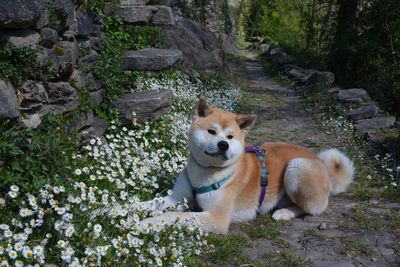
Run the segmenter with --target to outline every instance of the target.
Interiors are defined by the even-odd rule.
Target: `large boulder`
[[[95,30],[94,24],[94,20],[93,15],[92,15],[88,12],[85,10],[81,8],[80,7],[76,13],[77,22],[78,24],[77,35],[82,36],[84,36],[92,34]]]
[[[393,126],[395,121],[395,117],[375,117],[375,118],[360,120],[356,122],[355,126],[358,134],[364,136],[367,134],[373,133],[379,131],[377,130],[385,129],[389,128]]]
[[[20,30],[16,30],[10,31],[11,30],[4,31],[0,31],[0,43],[7,44],[12,44],[18,47],[24,47],[28,46],[33,47],[39,43],[40,38],[40,34],[35,31],[28,29],[24,29]]]
[[[49,82],[44,84],[29,79],[28,81],[24,82],[18,90],[19,108],[30,115],[37,114],[41,117],[49,113],[59,114],[76,109],[79,105],[79,97],[76,89],[66,82]]]
[[[177,22],[176,25],[162,27],[161,29],[165,42],[168,47],[181,50],[183,54],[183,67],[186,69],[196,68],[204,70],[209,70],[213,72],[224,73],[223,60],[223,51],[216,35],[210,32],[203,30],[201,24],[187,19],[182,19]]]
[[[32,80],[28,80],[23,83],[18,89],[18,93],[19,107],[22,111],[32,114],[39,111],[43,106],[48,104],[49,99],[46,91],[42,83]]]
[[[312,73],[302,84],[303,85],[309,86],[310,85],[325,85],[329,86],[333,84],[334,80],[334,74],[331,72],[324,71],[326,72],[324,72],[316,71]]]
[[[274,53],[270,54],[270,57],[276,64],[281,65],[290,64],[295,62],[296,60],[296,58],[294,56],[286,54],[285,52],[276,52],[278,53]]]
[[[124,6],[117,9],[115,13],[116,17],[127,23],[138,25],[175,25],[175,19],[171,8],[166,6]]]
[[[46,2],[45,0],[0,0],[0,28],[13,29],[17,29],[26,28],[35,24],[42,14],[45,8]]]
[[[295,65],[289,64],[287,64],[283,66],[283,71],[289,76],[295,79],[300,82],[304,82],[303,83],[317,70],[308,69],[304,69],[299,67]]]
[[[147,91],[134,93],[129,93],[122,96],[118,99],[113,102],[113,104],[118,110],[120,114],[121,119],[124,123],[128,123],[135,119],[139,122],[144,122],[150,120],[155,119],[168,112],[172,104],[173,99],[173,95],[170,90],[162,89],[156,89]],[[134,112],[136,116],[133,115]]]
[[[370,101],[370,97],[367,92],[363,89],[359,88],[353,88],[351,89],[343,89],[338,91],[338,99],[343,102],[352,102],[359,103],[366,102]]]
[[[166,49],[150,48],[146,48],[140,50],[128,51],[124,54],[123,59],[123,68],[126,70],[140,70],[149,71],[164,70],[170,68],[182,59],[183,55],[181,51],[177,49]]]
[[[71,111],[75,109],[79,106],[79,96],[77,90],[73,87],[67,82],[49,82],[44,84],[48,97],[48,105],[44,106],[40,111],[41,115],[49,113],[59,114]]]
[[[0,118],[16,118],[20,116],[20,111],[19,113],[17,98],[15,90],[12,85],[8,82],[1,80],[0,81]]]
[[[346,114],[348,118],[349,118],[354,121],[371,118],[375,116],[378,112],[379,111],[379,107],[377,105],[373,104],[365,104],[367,105],[362,105],[362,106],[356,109],[350,111]]]

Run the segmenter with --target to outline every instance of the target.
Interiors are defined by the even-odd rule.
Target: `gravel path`
[[[245,264],[242,266],[341,266],[345,267],[356,266],[400,266],[398,255],[400,248],[400,204],[391,202],[378,197],[368,201],[362,201],[356,198],[350,192],[331,199],[328,209],[320,216],[305,216],[286,223],[273,222],[268,216],[259,216],[256,221],[235,225],[231,229],[230,235],[244,236],[248,241],[241,251],[246,257],[238,264],[222,264],[228,266],[234,266]],[[248,139],[251,143],[260,144],[266,141],[283,141],[303,145],[316,151],[326,147],[334,147],[337,141],[334,137],[318,128],[318,123],[312,119],[312,110],[305,109],[300,98],[296,96],[293,90],[277,83],[267,76],[259,60],[247,52],[246,57],[241,57],[230,62],[230,66],[234,75],[241,77],[240,82],[246,94],[240,112],[250,112],[258,114],[258,120]]]

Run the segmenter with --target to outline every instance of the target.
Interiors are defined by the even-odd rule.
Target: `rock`
[[[60,21],[60,29],[58,30],[64,30],[68,28],[73,23],[74,19],[74,12],[73,1],[71,0],[54,0],[50,2],[50,7],[54,13],[54,14]]]
[[[86,89],[90,92],[94,92],[99,90],[102,88],[102,84],[99,80],[95,79],[92,73],[91,72],[87,73],[82,73],[82,72],[78,70],[74,70],[70,78],[70,81],[74,81],[75,82],[77,87]]]
[[[343,89],[338,91],[338,98],[340,101],[347,102],[354,102],[359,103],[366,102],[370,101],[370,98],[367,92],[363,89],[358,88],[355,88],[351,89]]]
[[[33,115],[28,115],[24,118],[21,119],[21,121],[24,125],[25,127],[30,128],[37,128],[41,123],[42,122],[40,117],[39,114],[31,114]]]
[[[360,135],[364,135],[369,133],[370,132],[375,132],[381,129],[389,128],[393,125],[395,121],[395,117],[377,117],[370,119],[366,119],[357,121],[355,125],[357,131]]]
[[[29,113],[34,113],[38,111],[45,105],[48,103],[48,96],[46,91],[42,83],[32,80],[28,80],[22,84],[20,88],[18,88],[19,109]]]
[[[94,122],[94,116],[93,111],[87,111],[89,112],[80,113],[78,118],[75,120],[73,124],[69,129],[75,131],[79,131],[85,128],[91,127]]]
[[[177,49],[166,49],[150,48],[146,48],[140,50],[128,51],[124,54],[123,59],[123,70],[144,70],[148,71],[163,70],[170,68],[182,59],[183,55],[181,51]]]
[[[328,93],[338,93],[339,89],[340,90],[342,89],[339,87],[333,87],[327,90]]]
[[[235,42],[232,37],[226,34],[222,34],[222,45],[224,52],[232,54],[239,54],[240,52],[239,48],[237,47]]]
[[[383,247],[379,248],[379,249],[381,253],[381,255],[386,256],[391,256],[395,255],[395,253],[393,249],[390,248],[386,248]]]
[[[120,5],[123,6],[143,6],[148,4],[150,0],[121,0]]]
[[[49,22],[50,14],[47,8],[44,8],[44,9],[40,17],[36,22],[34,26],[34,29],[39,31],[43,28],[47,26],[48,26]]]
[[[277,46],[271,46],[268,52],[269,57],[270,56],[274,56],[276,54],[280,53],[284,53],[283,49],[281,47]]]
[[[316,261],[313,261],[313,266],[322,267],[352,267],[356,266],[350,261],[344,260],[320,260]]]
[[[55,44],[52,49],[45,49],[41,52],[37,54],[36,62],[39,66],[47,68],[49,72],[55,73],[58,78],[63,79],[67,79],[72,73],[76,65],[79,54],[79,47],[77,41],[71,42],[66,41],[62,41]]]
[[[84,36],[89,35],[93,33],[95,29],[94,26],[94,19],[92,15],[86,11],[81,8],[80,7],[76,13],[76,16],[78,25],[77,34],[79,36]]]
[[[289,76],[301,82],[305,82],[311,75],[316,70],[303,69],[295,65],[289,64],[287,64],[283,66],[283,71]]]
[[[269,51],[270,47],[270,45],[266,44],[261,44],[259,47],[260,52],[263,54],[267,53]]]
[[[196,22],[185,19],[177,21],[176,25],[170,26],[165,26],[161,28],[162,35],[165,42],[168,47],[181,50],[183,54],[183,60],[182,65],[184,69],[190,69],[194,68],[203,70],[207,70],[223,74],[224,70],[223,52],[215,34],[209,32],[205,32],[202,28],[201,24]]]
[[[124,6],[126,7],[121,7],[116,10],[115,16],[123,21],[127,23],[138,25],[175,25],[175,20],[171,8],[166,6]]]
[[[96,105],[100,105],[104,99],[105,95],[105,90],[103,89],[102,89],[92,92],[89,93],[92,99],[95,101]]]
[[[324,72],[316,71],[312,73],[302,84],[303,85],[309,86],[310,85],[317,85],[315,84],[321,85],[325,85],[329,86],[333,84],[334,80],[334,74],[331,72]]]
[[[91,138],[95,137],[99,137],[103,135],[105,133],[107,126],[106,122],[100,119],[101,118],[94,117],[92,125],[90,127],[82,129],[79,135],[81,144],[82,144],[90,140]]]
[[[35,23],[40,17],[45,8],[46,2],[45,0],[0,0],[0,28],[12,29],[16,29],[27,28],[35,24]]]
[[[0,81],[0,118],[16,118],[20,116],[20,112],[18,108],[18,105],[16,93],[12,85],[8,82],[1,80]]]
[[[279,65],[282,65],[294,63],[296,60],[296,58],[294,56],[286,54],[287,53],[281,52],[277,52],[279,53],[274,53],[270,55],[270,57],[273,61]]]
[[[65,57],[65,62],[73,67],[75,67],[79,56],[80,51],[78,43],[75,41],[72,42],[68,41],[62,41],[57,43],[57,44],[63,51],[63,57]]]
[[[346,114],[347,117],[354,121],[358,121],[358,120],[371,118],[375,116],[378,113],[379,109],[375,104],[367,104],[351,111]]]
[[[325,222],[323,222],[319,224],[318,227],[319,230],[323,230],[327,229],[327,226]]]
[[[5,43],[12,44],[18,47],[23,47],[30,46],[32,47],[38,44],[40,39],[40,34],[35,31],[28,29],[24,29],[22,30],[4,31],[0,31],[0,43]]]
[[[48,48],[52,48],[54,45],[58,40],[59,36],[56,30],[49,28],[43,28],[41,31],[41,37],[40,44],[45,47]]]
[[[173,95],[170,90],[160,89],[155,89],[157,90],[152,90],[141,92],[125,94],[118,99],[113,102],[113,104],[118,110],[121,116],[121,120],[125,123],[128,123],[132,121],[132,119],[136,118],[138,122],[142,122],[150,120],[155,119],[168,112],[172,103]],[[133,112],[135,112],[137,116],[133,117]]]
[[[79,106],[79,97],[78,93],[75,88],[70,85],[69,83],[65,82],[49,82],[44,85],[47,93],[48,94],[49,104],[45,106],[40,110],[40,114],[43,115],[49,113],[59,114],[71,111],[75,109]]]
[[[84,68],[86,70],[92,70],[93,66],[97,59],[98,55],[97,51],[91,50],[89,54],[79,59],[79,66]]]

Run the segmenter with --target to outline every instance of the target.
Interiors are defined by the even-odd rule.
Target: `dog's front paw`
[[[275,220],[289,220],[297,216],[296,215],[293,211],[292,211],[288,209],[284,208],[282,209],[277,210],[273,213],[272,218]]]

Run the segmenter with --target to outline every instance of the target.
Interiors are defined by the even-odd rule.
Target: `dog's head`
[[[240,158],[244,149],[245,137],[254,123],[256,118],[255,114],[245,115],[239,115],[216,108],[209,105],[206,100],[200,98],[195,107],[193,113],[193,120],[189,135],[189,147],[191,154],[200,165],[207,167],[225,167],[230,165]]]

